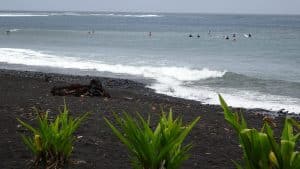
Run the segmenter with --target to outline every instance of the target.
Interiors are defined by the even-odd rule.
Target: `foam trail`
[[[25,14],[21,13],[0,13],[0,17],[35,17],[50,16],[46,14],[27,14],[23,13]]]
[[[49,13],[49,16],[99,16],[116,17],[128,17],[143,18],[160,17],[162,17],[162,15],[150,14],[127,14],[111,13],[84,13],[68,12],[64,12],[62,13]]]
[[[127,14],[109,13],[85,13],[67,12],[64,12],[60,13],[0,13],[0,17],[26,17],[51,16],[102,16],[119,17],[125,17],[142,18],[147,18],[158,17],[162,17],[162,15],[150,14]]]
[[[213,89],[209,87],[192,87],[184,86],[180,84],[174,85],[165,84],[161,83],[156,83],[147,87],[154,89],[158,93],[165,94],[171,96],[200,101],[203,103],[208,104],[219,105],[218,95],[216,94],[221,93],[224,98],[230,106],[236,107],[251,108],[260,108],[272,111],[276,111],[284,109],[291,113],[291,112],[296,113],[300,113],[300,99],[296,98],[292,98],[287,96],[272,95],[253,91],[247,91],[231,89]]]
[[[159,15],[150,14],[146,15],[132,15],[129,14],[125,15],[116,15],[114,16],[128,17],[139,17],[143,18],[150,17],[162,17]]]
[[[227,88],[221,89],[223,88],[214,89],[209,87],[193,86],[186,86],[184,82],[190,82],[208,79],[211,78],[220,78],[225,75],[226,71],[217,71],[206,69],[193,69],[182,67],[165,67],[143,66],[134,66],[118,64],[109,64],[94,60],[82,60],[82,58],[59,56],[48,54],[28,49],[0,48],[0,62],[3,62],[11,64],[20,64],[34,66],[41,66],[65,68],[72,68],[86,70],[94,70],[102,72],[109,72],[119,74],[126,74],[144,77],[147,78],[155,79],[157,82],[147,87],[154,89],[156,92],[172,96],[199,101],[209,104],[219,104],[217,93],[221,93],[231,106],[249,108],[261,108],[276,111],[284,108],[290,112],[300,113],[300,99],[286,96],[273,95],[251,91],[245,91]]]
[[[8,31],[13,32],[17,32],[21,29],[11,29]]]
[[[106,16],[121,17],[129,17],[144,18],[158,17],[162,17],[162,15],[150,14],[117,14],[111,13],[109,14],[90,14],[88,15],[95,16]]]
[[[62,12],[58,13],[51,13],[48,15],[53,16],[86,16],[87,14],[80,13],[70,12]]]
[[[92,60],[87,60],[83,61],[79,58],[58,56],[46,54],[28,49],[1,48],[0,48],[0,62],[4,62],[14,64],[22,64],[34,66],[44,66],[65,68],[86,69],[93,69],[98,71],[116,73],[123,74],[127,74],[141,76],[147,78],[153,78],[161,82],[167,83],[171,81],[195,81],[209,78],[222,77],[226,72],[214,71],[207,69],[198,70],[196,69],[191,69],[183,67],[163,67],[141,66],[133,66],[118,64],[107,64],[100,61]]]

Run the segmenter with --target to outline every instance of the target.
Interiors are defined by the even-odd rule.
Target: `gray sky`
[[[49,10],[68,11],[72,10],[81,11],[133,11],[156,12],[185,12],[208,13],[237,13],[260,14],[300,14],[300,0],[0,0],[1,3],[0,10]]]

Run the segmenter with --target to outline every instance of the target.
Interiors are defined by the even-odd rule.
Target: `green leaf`
[[[157,125],[155,129],[151,129],[150,124],[150,117],[146,120],[137,112],[137,120],[128,114],[124,112],[122,118],[115,114],[114,113],[115,120],[117,123],[119,128],[118,130],[116,125],[115,127],[105,116],[104,119],[115,135],[126,145],[130,152],[132,163],[133,168],[158,169],[164,168],[167,169],[175,169],[179,168],[182,162],[188,158],[188,152],[191,148],[191,145],[182,146],[183,141],[187,135],[198,121],[199,121],[200,117],[197,117],[192,123],[187,126],[182,126],[182,119],[178,118],[174,119],[171,110],[168,115],[163,112]]]
[[[36,128],[24,122],[19,119],[17,119],[19,123],[31,131],[33,137],[27,137],[22,135],[23,142],[33,154],[35,154],[37,161],[46,161],[52,163],[56,163],[55,159],[56,160],[62,160],[66,161],[72,153],[73,147],[74,138],[73,134],[79,126],[83,120],[87,117],[89,113],[86,113],[79,117],[74,119],[74,118],[68,115],[69,111],[65,103],[64,108],[56,118],[52,121],[48,119],[48,111],[41,115],[40,112],[37,112],[37,122],[38,126]]]
[[[300,136],[299,132],[295,134],[296,129],[300,130],[300,124],[293,119],[286,117],[280,140],[280,144],[277,143],[274,134],[273,129],[265,122],[261,130],[251,129],[247,128],[247,124],[243,116],[236,113],[231,113],[226,103],[223,98],[219,95],[220,102],[222,107],[224,111],[224,117],[229,124],[234,128],[239,136],[239,141],[242,146],[244,158],[244,162],[243,162],[245,169],[300,169],[300,157],[299,152],[295,150],[297,142]],[[238,169],[242,169],[244,167],[234,162]]]

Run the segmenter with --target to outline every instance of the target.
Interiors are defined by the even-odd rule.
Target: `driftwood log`
[[[57,87],[53,87],[51,91],[52,95],[65,96],[71,95],[79,97],[82,96],[86,96],[95,97],[93,96],[100,97],[105,97],[109,98],[111,97],[109,93],[104,89],[100,81],[98,80],[92,79],[94,80],[91,80],[89,85],[73,84],[72,84],[68,86]]]

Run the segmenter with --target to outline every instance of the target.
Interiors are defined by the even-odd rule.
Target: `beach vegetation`
[[[110,121],[106,118],[104,118],[106,122],[113,132],[125,145],[128,148],[133,168],[138,169],[176,169],[180,167],[183,161],[187,160],[189,156],[188,152],[193,146],[190,144],[183,145],[183,142],[191,130],[195,125],[199,121],[200,117],[198,117],[189,124],[188,125],[184,125],[181,117],[173,118],[173,114],[171,110],[167,113],[163,112],[156,127],[151,128],[150,117],[147,119],[143,118],[139,113],[136,114],[138,118],[134,118],[130,115],[126,113],[121,117],[116,114],[114,114],[116,125],[115,125]]]
[[[19,119],[17,119],[21,125],[28,129],[31,133],[31,136],[22,135],[23,141],[27,147],[35,156],[35,160],[33,166],[45,168],[58,168],[62,167],[66,165],[71,154],[73,150],[73,143],[75,139],[74,133],[82,122],[88,116],[88,112],[79,117],[75,118],[69,115],[69,111],[65,103],[63,108],[53,121],[49,119],[49,112],[47,111],[43,113],[40,112],[35,109],[37,114],[37,128]]]
[[[222,107],[224,111],[225,120],[232,126],[237,133],[239,137],[239,142],[242,148],[243,152],[243,160],[242,164],[235,163],[237,169],[300,169],[300,155],[298,151],[296,146],[300,136],[299,130],[300,128],[300,123],[291,118],[287,117],[285,121],[280,139],[276,139],[272,128],[270,122],[265,121],[261,130],[254,129],[248,127],[245,119],[242,114],[237,113],[233,113],[228,107],[221,95],[219,95],[219,99]]]

